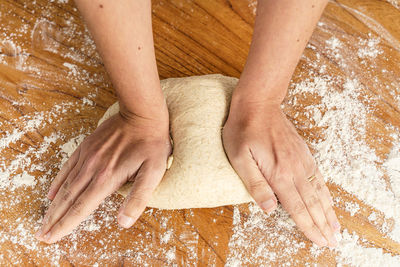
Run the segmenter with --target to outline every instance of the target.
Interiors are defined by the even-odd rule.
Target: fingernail
[[[51,193],[50,189],[46,196],[48,198],[50,198],[52,191]]]
[[[119,223],[122,227],[127,228],[128,228],[133,224],[134,220],[132,217],[127,216],[123,214],[122,213],[119,217]]]
[[[42,229],[40,229],[35,233],[35,237],[38,238],[42,235]]]
[[[271,199],[270,199],[266,201],[261,203],[260,206],[264,211],[268,213],[272,212],[272,211],[275,206],[275,201],[274,201]]]

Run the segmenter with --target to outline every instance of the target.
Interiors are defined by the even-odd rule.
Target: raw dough
[[[231,166],[224,151],[221,136],[222,127],[227,117],[231,95],[237,82],[236,78],[219,75],[206,75],[184,78],[173,78],[162,80],[161,84],[168,106],[171,128],[171,135],[173,142],[173,159],[171,167],[167,170],[161,182],[156,189],[148,206],[165,209],[178,209],[212,207],[249,202],[253,200],[246,189],[243,183]],[[99,125],[105,120],[119,111],[118,101],[108,109],[98,124]],[[125,197],[130,191],[131,182],[128,182],[117,191]]]

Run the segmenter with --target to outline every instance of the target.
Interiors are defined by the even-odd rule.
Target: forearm
[[[311,35],[316,24],[320,17],[327,2],[326,0],[307,0],[303,1],[293,0],[258,0],[257,13],[252,42],[246,64],[242,73],[232,101],[237,101],[256,102],[263,101],[280,104],[286,94],[287,88],[294,70]]]
[[[119,98],[121,111],[127,116],[136,115],[143,117],[156,116],[160,116],[160,111],[166,111],[165,101],[160,86],[155,57],[151,21],[151,0],[134,1],[128,0],[109,1],[89,0],[76,0],[76,3],[93,37]]]

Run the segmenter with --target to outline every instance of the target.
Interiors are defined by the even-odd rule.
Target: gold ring
[[[313,181],[316,177],[317,176],[313,175],[309,177],[308,180],[309,182]]]

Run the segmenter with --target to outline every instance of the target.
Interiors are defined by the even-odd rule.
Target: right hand
[[[260,101],[250,101],[245,98],[237,98],[233,96],[229,115],[223,129],[223,144],[230,162],[247,187],[249,192],[257,203],[265,212],[270,213],[277,207],[277,196],[284,209],[288,211],[298,227],[311,240],[319,246],[327,246],[334,247],[338,244],[334,233],[340,231],[340,225],[332,206],[330,193],[307,145],[283,112],[279,103],[268,102],[265,98],[260,97]],[[316,175],[312,181],[308,180],[312,175]]]
[[[119,113],[111,117],[100,125],[91,135],[85,138],[59,172],[52,184],[48,193],[48,197],[52,202],[44,217],[41,234],[37,236],[40,240],[50,243],[55,242],[71,232],[75,227],[95,210],[103,200],[129,180],[133,180],[133,188],[120,208],[118,216],[118,223],[125,228],[131,227],[145,209],[153,191],[159,183],[163,176],[167,166],[167,159],[171,152],[171,145],[169,135],[169,129],[168,112],[153,118],[144,118],[140,116],[130,115],[129,117]],[[46,239],[45,235],[50,231],[51,235]]]

